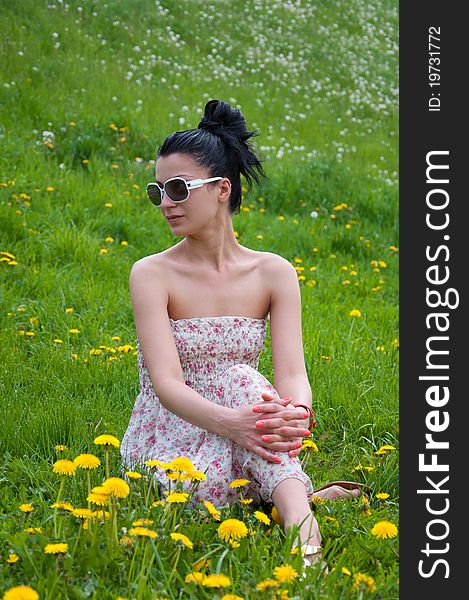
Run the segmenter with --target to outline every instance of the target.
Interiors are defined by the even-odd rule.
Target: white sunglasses
[[[159,206],[161,203],[165,193],[171,201],[179,203],[186,201],[189,198],[191,189],[200,188],[206,183],[208,183],[223,179],[222,177],[215,177],[207,179],[196,179],[188,181],[180,177],[175,177],[168,180],[164,184],[162,189],[157,182],[148,183],[146,190],[147,195],[150,200],[155,206]]]

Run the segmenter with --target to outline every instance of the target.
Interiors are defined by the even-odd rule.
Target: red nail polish
[[[275,460],[276,463],[280,463],[282,462],[280,458],[278,457],[276,457]]]
[[[301,448],[302,444],[301,442],[297,442],[296,444],[296,448],[298,449]]]
[[[304,430],[304,436],[310,436],[311,434],[312,433],[308,430]]]
[[[252,408],[253,412],[257,413],[260,412],[260,408],[257,406],[256,406]]]
[[[258,428],[262,428],[264,425],[265,424],[261,421],[259,421],[256,423],[256,427]]]
[[[268,442],[270,439],[270,437],[268,436],[263,436],[262,439],[263,441]]]

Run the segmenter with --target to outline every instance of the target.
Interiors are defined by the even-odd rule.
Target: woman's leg
[[[299,525],[300,544],[310,544],[316,546],[321,545],[321,536],[317,521],[311,511],[307,496],[306,488],[303,482],[295,478],[286,478],[279,483],[272,492],[272,500],[277,509],[286,534],[295,525]]]

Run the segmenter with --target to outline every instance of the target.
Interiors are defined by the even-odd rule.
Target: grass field
[[[0,8],[3,35],[0,44],[0,297],[2,434],[0,438],[2,494],[0,500],[0,592],[6,598],[34,598],[11,588],[30,585],[43,599],[310,598],[398,598],[398,536],[379,538],[372,527],[386,520],[398,526],[398,68],[398,2],[373,0],[212,2],[143,0],[103,2],[4,0]],[[320,504],[316,510],[330,572],[323,578],[316,572],[301,580],[301,567],[279,525],[240,503],[222,510],[220,522],[204,508],[189,512],[179,502],[151,506],[156,499],[145,478],[133,480],[129,496],[108,500],[109,519],[94,519],[50,506],[59,498],[77,508],[87,506],[88,485],[97,486],[109,475],[119,477],[119,451],[92,443],[102,433],[122,440],[138,390],[135,330],[128,288],[129,269],[138,258],[161,251],[179,241],[145,197],[145,184],[154,179],[155,149],[171,131],[196,127],[208,99],[223,98],[244,112],[249,129],[260,129],[254,141],[271,182],[245,192],[242,211],[232,219],[241,245],[285,256],[297,269],[302,297],[304,350],[318,424],[314,437],[318,452],[305,448],[299,456],[315,487],[334,479],[356,479],[373,487],[370,499]],[[53,472],[54,462],[90,452],[100,458],[102,466],[67,477]],[[239,547],[221,538],[217,527],[229,517],[245,522],[249,533],[239,539]],[[151,519],[158,538],[125,534],[138,519]],[[273,382],[269,334],[258,369]],[[44,553],[47,543],[68,543],[67,552]],[[170,536],[176,531],[188,536],[194,547]]]

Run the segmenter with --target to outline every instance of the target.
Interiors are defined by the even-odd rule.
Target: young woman
[[[208,499],[218,506],[235,501],[238,495],[228,484],[238,477],[250,480],[248,494],[258,503],[261,499],[276,506],[285,531],[297,524],[305,565],[318,561],[322,536],[309,505],[314,491],[310,477],[303,471],[297,455],[315,416],[311,408],[311,390],[305,366],[302,341],[301,300],[296,270],[286,259],[273,253],[254,251],[240,244],[234,234],[232,216],[239,212],[242,198],[241,174],[250,186],[267,175],[248,140],[257,133],[248,131],[242,113],[224,101],[210,100],[197,128],[172,133],[157,150],[156,181],[146,187],[150,200],[158,207],[174,235],[183,239],[163,252],[140,259],[133,266],[130,276],[130,292],[136,326],[141,390],[120,448],[126,469],[153,458],[167,462],[181,456],[191,459],[197,469],[206,473],[191,501],[193,506]],[[269,316],[274,372],[274,386],[257,370]],[[336,482],[314,492],[316,496],[334,498],[359,494],[358,484]],[[164,471],[156,474],[162,488],[169,486]]]

